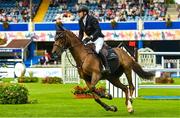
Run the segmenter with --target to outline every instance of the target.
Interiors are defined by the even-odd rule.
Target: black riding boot
[[[102,52],[101,50],[99,53],[99,55],[102,61],[104,66],[105,66],[105,70],[103,70],[103,74],[105,71],[105,73],[110,74],[111,73],[109,65],[106,57]]]

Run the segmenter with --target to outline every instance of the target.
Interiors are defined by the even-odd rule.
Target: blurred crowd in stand
[[[57,19],[61,19],[63,21],[67,22],[78,21],[79,18],[76,11],[79,7],[79,6],[83,4],[88,6],[90,10],[90,14],[92,14],[97,17],[100,22],[104,22],[113,20],[120,21],[137,21],[140,17],[145,21],[163,21],[166,19],[167,13],[167,5],[165,4],[165,0],[50,0],[50,4],[47,12],[44,18],[44,22],[53,22]],[[38,9],[42,1],[43,0],[32,0],[32,12],[30,12],[30,0],[0,0],[0,22],[4,22],[4,21],[16,23],[21,22],[29,22],[30,20],[30,16],[32,16],[32,19],[36,14]],[[177,15],[177,20],[180,19],[179,6],[178,4],[177,6],[177,11],[179,15]],[[139,2],[142,1],[142,3]],[[32,15],[29,14],[32,13]]]
[[[58,12],[55,18],[55,19],[60,18],[61,18],[62,21],[76,21],[78,20],[78,16],[76,12],[79,7],[79,6],[83,4],[88,6],[90,10],[90,13],[97,17],[101,22],[110,21],[113,19],[114,19],[117,21],[136,21],[138,20],[140,16],[145,20],[155,21],[157,20],[161,20],[159,21],[165,20],[167,8],[165,4],[164,5],[164,0],[143,0],[143,3],[141,4],[140,5],[139,0],[77,0],[77,2],[72,2],[71,4],[71,0],[51,0],[51,5],[49,6],[55,10],[55,12],[58,8]]]
[[[11,22],[15,23],[22,22],[29,22],[30,18],[30,12],[31,14],[30,9],[30,0],[0,0],[0,22],[6,22],[4,21],[11,23]],[[32,0],[32,18],[34,17],[36,13],[41,2],[41,0]]]

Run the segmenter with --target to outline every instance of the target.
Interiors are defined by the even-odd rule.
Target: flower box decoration
[[[74,88],[72,92],[73,93],[75,98],[80,98],[78,99],[87,98],[93,98],[91,91],[86,87],[77,86],[75,87]],[[105,94],[106,93],[106,89],[103,87],[99,87],[95,89],[95,92],[99,95],[101,96]]]
[[[0,45],[3,45],[7,43],[7,39],[4,39],[0,38]]]

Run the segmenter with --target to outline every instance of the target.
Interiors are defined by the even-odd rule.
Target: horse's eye
[[[64,36],[63,32],[62,34],[61,32],[59,35],[59,38],[63,38]]]

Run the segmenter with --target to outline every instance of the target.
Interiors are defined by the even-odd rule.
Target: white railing
[[[161,59],[161,63],[160,65],[156,63],[154,67],[149,68],[148,65],[143,68],[147,71],[155,71],[157,77],[161,75],[159,74],[163,72],[168,72],[172,73],[170,72],[176,73],[176,76],[180,77],[180,60],[179,58],[173,59],[165,59],[165,56],[180,56],[180,52],[138,52],[138,61],[141,65],[140,61],[141,63],[142,59],[140,58],[144,56],[141,55],[145,55],[144,57],[148,58],[149,57],[155,56],[155,59],[157,59],[157,56],[161,56],[160,59]],[[180,85],[139,85],[139,88],[180,88]],[[175,66],[176,67],[171,67],[172,62]],[[151,56],[147,56],[147,55],[151,55]],[[146,59],[149,60],[151,59]]]
[[[156,65],[156,56],[154,55],[144,54],[147,52],[148,53],[153,52],[153,50],[149,48],[142,48],[138,50],[138,61],[144,69],[144,67],[150,68],[154,68]]]
[[[72,64],[76,65],[76,63],[73,58],[70,52],[64,52],[62,55],[61,60],[62,58],[62,74],[63,82],[66,83],[80,83],[80,80],[78,72],[76,67],[75,66],[74,68]]]
[[[176,58],[178,59],[165,59],[165,56],[180,56],[180,52],[138,52],[138,62],[141,64],[145,64],[140,62],[144,62],[141,60],[151,60],[149,59],[142,59],[142,57],[147,57],[145,58],[151,57],[153,57],[149,55],[154,55],[156,60],[157,58],[157,56],[162,56],[160,57],[161,59],[161,64],[157,64],[157,62],[155,62],[156,64],[150,68],[149,69],[148,65],[144,66],[146,65],[143,66],[144,69],[153,71],[154,69],[154,71],[169,72],[176,72],[178,77],[179,75],[180,77],[180,59]],[[177,66],[174,67],[171,67],[171,63],[172,63]],[[167,66],[167,67],[165,66],[166,64]]]
[[[116,87],[107,80],[106,81],[106,88],[111,95],[115,98],[124,98],[125,96],[124,91],[123,93],[122,89]],[[135,88],[134,92],[132,97],[134,98],[138,97],[138,78],[137,74],[133,71],[132,72],[132,81]],[[128,86],[127,78],[124,73],[119,79],[121,82],[123,84]]]

